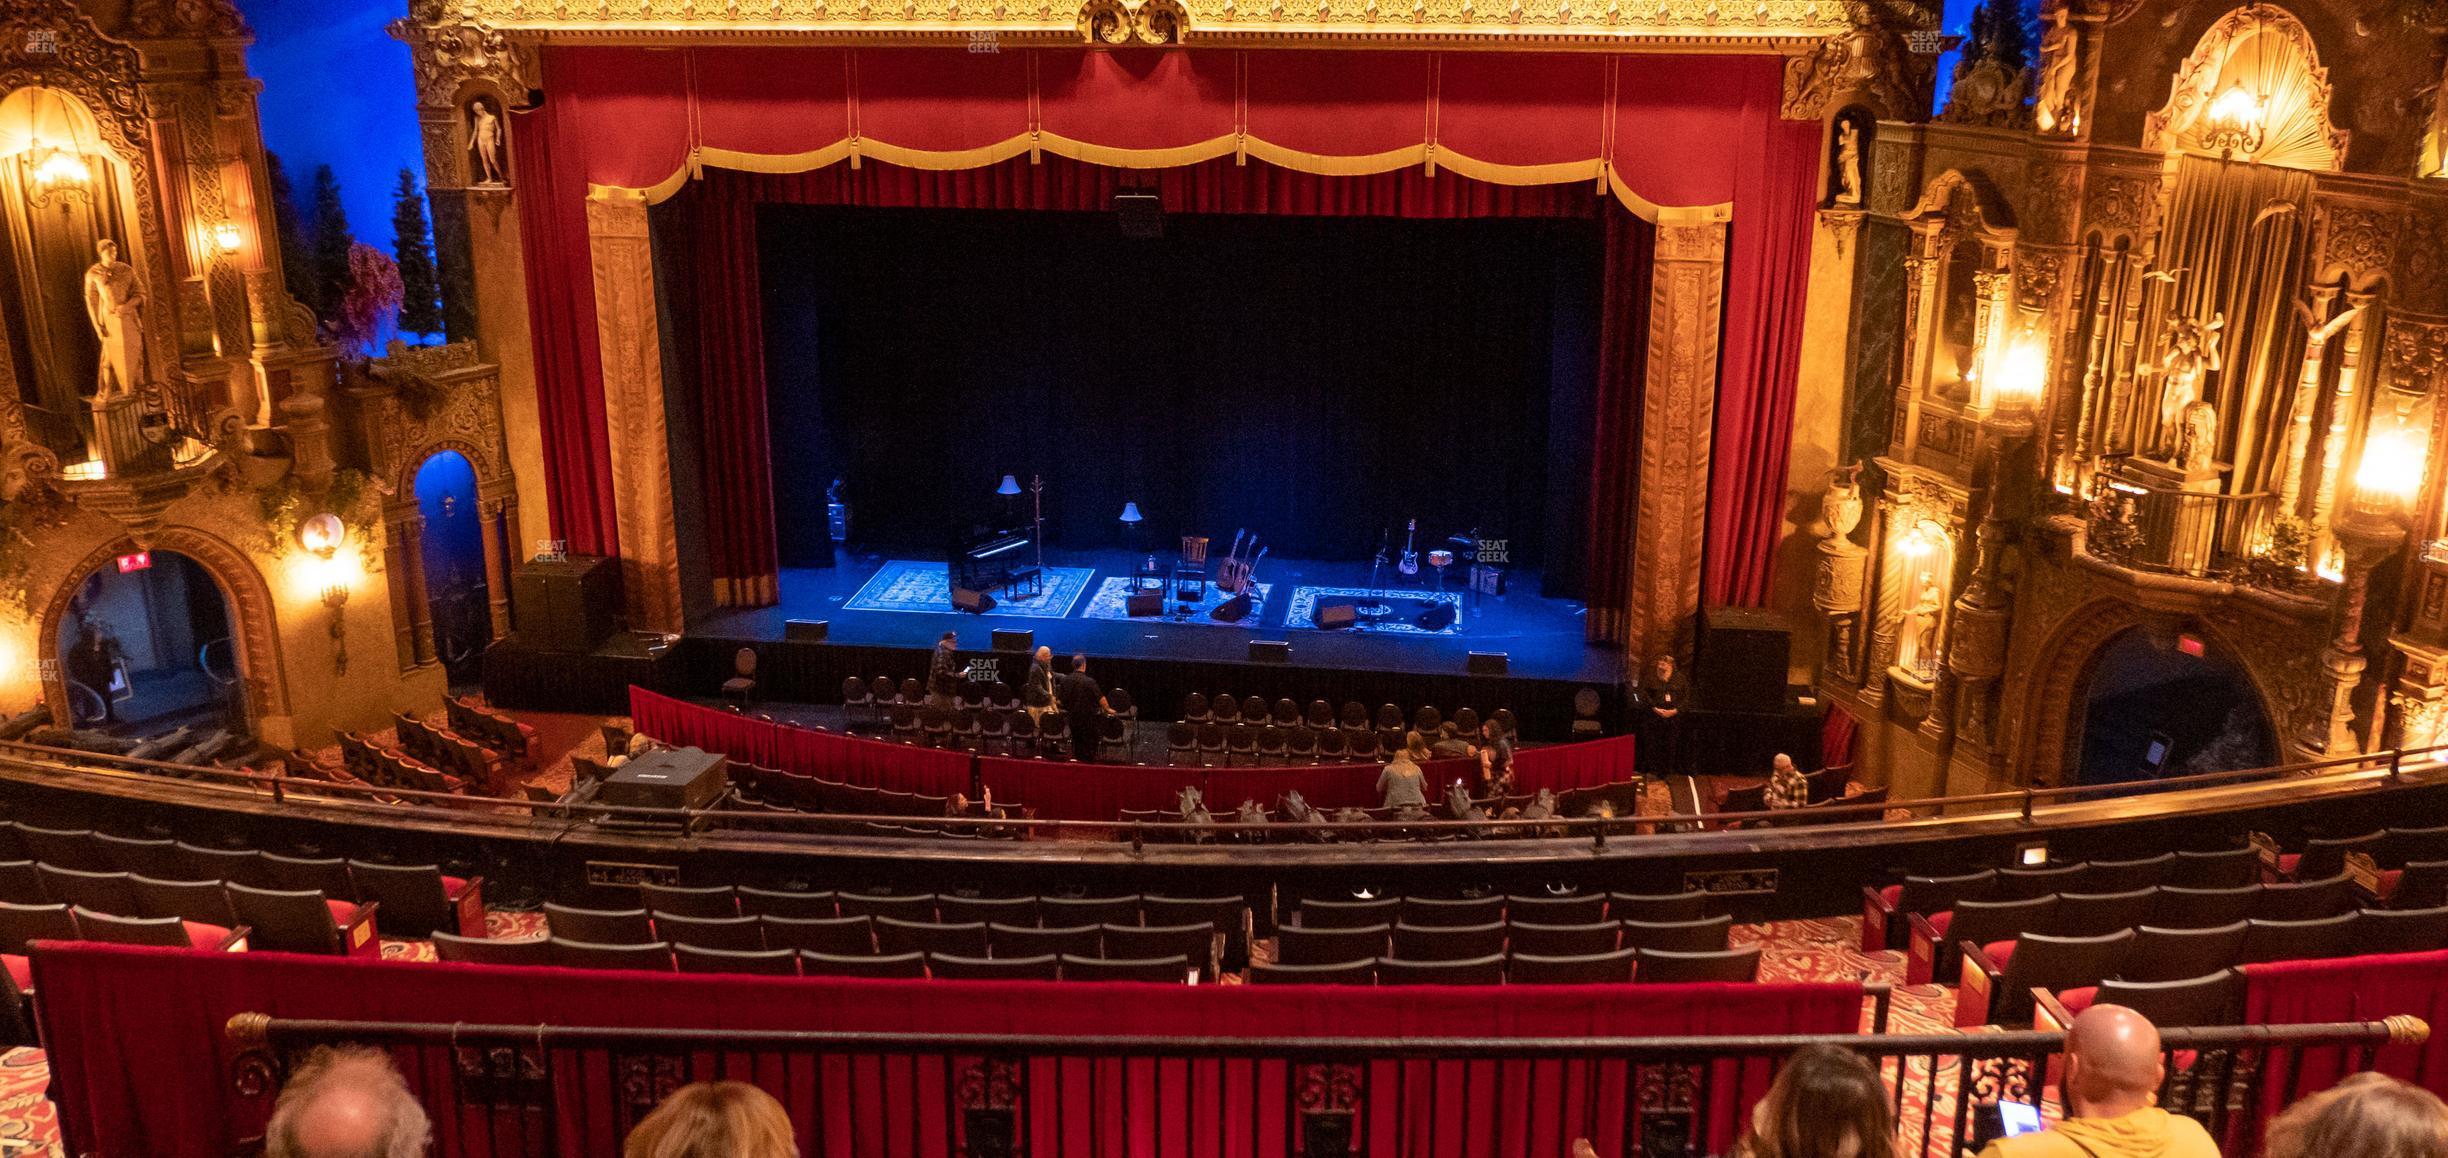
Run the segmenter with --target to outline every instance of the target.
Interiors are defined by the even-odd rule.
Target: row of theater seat
[[[1097,737],[1074,736],[1068,716],[1052,712],[1033,718],[1016,705],[954,708],[897,704],[886,709],[890,736],[907,743],[986,754],[1020,757],[1069,758],[1079,744],[1094,743],[1102,750],[1109,747],[1128,749],[1129,725],[1118,718],[1106,718]]]
[[[507,787],[505,756],[447,727],[436,728],[411,713],[403,711],[394,713],[396,738],[400,751],[430,766],[444,770],[490,795],[504,795]]]
[[[467,779],[440,770],[399,747],[383,744],[358,732],[342,732],[337,740],[343,771],[357,780],[377,787],[436,793],[464,793],[468,783]]]
[[[624,969],[666,972],[907,979],[1038,980],[1184,982],[1195,968],[1187,956],[1140,959],[1114,959],[1060,955],[994,959],[914,952],[896,954],[842,955],[787,948],[740,950],[705,948],[684,943],[599,944],[554,937],[516,941],[484,941],[442,937],[435,939],[442,960],[478,964]]]
[[[1382,704],[1373,715],[1359,701],[1347,701],[1338,713],[1326,700],[1312,699],[1305,710],[1289,697],[1279,697],[1270,704],[1264,697],[1221,694],[1211,700],[1196,692],[1185,695],[1178,720],[1186,724],[1269,724],[1286,729],[1300,724],[1319,731],[1334,730],[1349,733],[1419,731],[1432,740],[1449,717],[1434,705],[1424,705],[1408,716],[1396,704]],[[1455,708],[1450,720],[1461,734],[1477,735],[1483,716],[1473,707]],[[1510,709],[1498,709],[1488,715],[1509,734],[1517,734],[1517,721]]]
[[[534,758],[535,728],[503,713],[464,697],[452,696],[445,700],[446,719],[449,729],[484,746],[519,761],[530,761]]]
[[[2351,880],[2343,875],[2320,881],[2247,884],[2224,888],[2195,888],[2171,885],[2148,886],[2111,893],[2054,893],[2016,900],[1962,901],[1939,913],[1911,915],[1906,982],[1916,984],[1950,974],[1958,958],[1952,947],[1964,943],[1984,945],[2032,932],[2061,936],[2095,936],[2142,925],[2186,929],[2210,927],[2252,918],[2270,921],[2294,921],[2333,916],[2356,908],[2362,902]]]

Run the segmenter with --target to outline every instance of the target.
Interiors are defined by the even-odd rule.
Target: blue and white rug
[[[1285,611],[1284,626],[1293,629],[1316,629],[1314,614],[1321,604],[1349,603],[1365,609],[1383,609],[1365,623],[1366,631],[1396,634],[1455,635],[1462,633],[1462,592],[1445,592],[1303,585],[1295,588]],[[1451,605],[1455,612],[1452,622],[1440,630],[1432,631],[1420,627],[1415,620],[1438,602]]]
[[[844,605],[845,610],[927,613],[945,613],[953,610],[947,565],[940,562],[889,560]],[[1040,595],[1007,595],[1001,591],[988,592],[997,601],[994,609],[986,614],[1036,618],[1066,618],[1095,573],[1092,568],[1044,567]]]
[[[1180,614],[1181,603],[1167,594],[1164,616],[1141,618],[1138,622],[1253,628],[1260,627],[1269,608],[1269,598],[1273,584],[1257,584],[1256,605],[1247,616],[1229,623],[1217,620],[1212,615],[1213,609],[1231,597],[1210,582],[1205,598],[1197,602],[1187,616]],[[1132,581],[1129,577],[1115,576],[1103,580],[1083,611],[1083,618],[1106,620],[1129,620],[1126,604]]]

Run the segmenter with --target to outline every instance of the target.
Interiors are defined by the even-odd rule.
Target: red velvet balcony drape
[[[1000,207],[1079,204],[1119,181],[1109,166],[1156,171],[1169,208],[1185,211],[1447,214],[1523,211],[1537,198],[1587,197],[1598,191],[1652,220],[1664,209],[1733,217],[1705,594],[1713,601],[1763,601],[1780,521],[1817,149],[1817,124],[1780,120],[1780,58],[1516,53],[1021,50],[724,47],[677,51],[553,46],[543,51],[544,105],[513,120],[550,515],[573,552],[614,553],[618,545],[588,249],[586,192],[597,187],[667,198],[693,176],[721,168],[794,175],[796,195],[839,203]],[[760,598],[772,530],[754,528],[771,490],[718,474],[711,544],[734,602]],[[724,407],[722,469],[757,461],[745,391],[761,374],[744,346],[708,368],[707,408]],[[699,223],[737,237],[743,218],[728,215]],[[1609,516],[1608,533],[1630,534],[1627,521]],[[1633,471],[1633,463],[1606,460],[1600,471]]]
[[[2412,1015],[2435,1027],[2425,1043],[2386,1046],[2379,1050],[2372,1068],[2435,1091],[2448,1089],[2448,1037],[2437,1028],[2448,1023],[2448,952],[2421,953],[2251,964],[2241,967],[2246,979],[2245,1024],[2291,1024],[2379,1020],[2395,1015]],[[2252,1113],[2236,1115],[2228,1137],[2220,1139],[2223,1153],[2258,1153],[2260,1125],[2294,1098],[2327,1088],[2354,1070],[2352,1051],[2343,1047],[2304,1051],[2299,1060],[2275,1055],[2261,1076],[2261,1102]]]
[[[1104,1034],[1174,1038],[1217,1036],[1555,1037],[1844,1033],[1858,1024],[1859,985],[1773,984],[1513,987],[1497,999],[1459,1000],[1458,990],[789,979],[357,961],[265,953],[223,954],[45,941],[33,955],[43,1033],[70,1152],[154,1158],[219,1158],[261,1131],[269,1098],[245,1102],[234,1093],[235,1050],[223,1028],[240,1011],[293,1018],[899,1033]],[[852,1104],[839,1092],[849,1061],[836,1055],[817,1066],[762,1067],[748,1076],[785,1098],[809,1153],[912,1156],[943,1154],[944,1091],[931,1066],[910,1068],[888,1104]],[[1529,1067],[1446,1066],[1436,1090],[1410,1090],[1409,1113],[1440,1115],[1436,1154],[1563,1154],[1582,1115],[1577,1105],[1524,1106],[1508,1100]],[[1033,1137],[1030,1153],[1150,1152],[1116,1132],[1126,1103],[1143,1130],[1158,1095],[1141,1066],[1127,1083],[1117,1068],[1072,1063],[1066,1089],[1034,1080],[1032,1125],[1059,1117],[1079,1127],[1099,1118],[1098,1137]],[[561,1153],[576,1157],[618,1153],[621,1092],[599,1061],[594,1080],[556,1083]],[[458,1106],[449,1072],[418,1072],[410,1077],[437,1122],[437,1152],[487,1158],[486,1117]],[[1700,1143],[1724,1145],[1769,1078],[1766,1065],[1722,1066],[1709,1092]],[[1252,1138],[1245,1113],[1202,1117],[1214,1128],[1187,1152],[1223,1158],[1280,1153],[1280,1133]],[[1619,1069],[1589,1113],[1615,1127],[1627,1112]],[[1539,1087],[1578,1100],[1579,1079],[1551,1067]],[[1601,1154],[1618,1155],[1619,1129],[1598,1131]],[[859,1063],[866,1084],[887,1080],[870,1060]],[[1391,1096],[1371,1103],[1381,1117],[1396,1110]],[[1170,1076],[1175,1098],[1186,1082],[1178,1064]],[[1524,1113],[1539,1114],[1540,1129],[1523,1130]]]

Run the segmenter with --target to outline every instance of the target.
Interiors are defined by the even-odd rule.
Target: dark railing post
[[[2022,791],[2021,799],[2020,816],[2021,823],[2028,825],[2034,822],[2035,791],[2027,786]]]
[[[2390,749],[2388,763],[2388,778],[2392,781],[2396,781],[2401,778],[2404,750],[2402,746]]]

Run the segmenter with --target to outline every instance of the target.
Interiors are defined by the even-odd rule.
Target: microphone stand
[[[1355,617],[1355,631],[1366,631],[1368,625],[1375,617],[1377,607],[1384,599],[1380,586],[1382,570],[1386,563],[1386,551],[1390,538],[1390,525],[1382,528],[1380,546],[1373,559],[1369,588],[1370,614]]]

